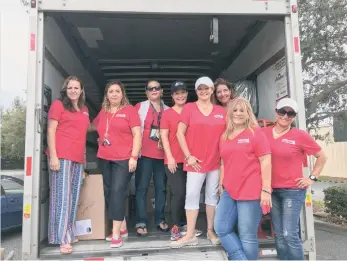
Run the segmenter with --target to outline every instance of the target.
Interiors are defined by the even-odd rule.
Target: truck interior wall
[[[264,27],[245,48],[235,60],[221,75],[221,76],[233,81],[243,80],[254,72],[255,72],[281,51],[285,45],[284,23],[281,21],[268,21]],[[273,119],[275,106],[276,96],[275,83],[276,73],[273,68],[273,65],[258,73],[256,80],[258,101],[258,118],[267,119]],[[274,59],[273,63],[277,61]]]
[[[284,48],[285,38],[284,29],[284,25],[283,21],[268,21],[261,31],[255,36],[252,40],[237,57],[234,61],[226,70],[221,73],[221,76],[233,81],[241,80],[251,74],[259,68],[274,55]]]
[[[76,55],[53,19],[46,16],[44,24],[44,45],[47,50],[44,61],[44,77],[43,81],[46,89],[48,88],[51,94],[51,101],[58,99],[60,95],[60,91],[67,73],[69,75],[74,75],[80,78],[84,84],[86,89],[91,90],[96,90],[90,95],[99,95],[99,90],[92,77],[83,67]],[[47,190],[48,192],[48,177],[49,177],[46,164],[45,156],[43,153],[41,177],[41,189],[40,230],[40,241],[44,240],[47,236],[48,232],[48,208],[49,204]],[[95,162],[96,158],[96,148],[87,145],[87,162]],[[91,133],[87,135],[87,140],[91,143],[96,143],[95,133]],[[87,104],[89,108],[89,113],[91,117],[95,117],[97,111],[95,111]],[[42,116],[47,119],[47,112]],[[45,143],[43,143],[43,152],[45,149]],[[51,62],[53,58],[55,62]]]
[[[273,64],[260,74],[257,78],[258,97],[259,105],[259,109],[258,118],[269,120],[274,120],[275,116],[276,95],[275,82],[276,77],[277,73],[275,69],[275,65]]]

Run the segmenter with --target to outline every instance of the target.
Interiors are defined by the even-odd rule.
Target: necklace
[[[273,135],[276,136],[276,137],[281,135],[282,134],[283,135],[288,131],[290,130],[290,127],[287,128],[283,130],[278,133],[275,128],[275,127],[271,130],[273,130]]]

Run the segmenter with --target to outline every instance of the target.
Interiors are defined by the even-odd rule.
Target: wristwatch
[[[318,181],[317,177],[313,175],[310,175],[309,178],[314,181]]]

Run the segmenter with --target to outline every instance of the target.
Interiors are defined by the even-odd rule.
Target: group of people
[[[187,103],[188,89],[184,82],[175,80],[170,89],[174,106],[168,107],[162,100],[163,89],[157,80],[149,80],[144,88],[148,99],[133,106],[129,103],[124,86],[120,81],[112,81],[106,84],[102,109],[90,124],[87,108],[84,104],[85,90],[82,83],[77,77],[69,76],[64,82],[60,98],[52,103],[48,117],[48,155],[51,180],[49,228],[49,244],[60,244],[60,251],[65,254],[72,253],[72,244],[78,241],[75,237],[74,225],[83,169],[86,135],[88,131],[97,131],[99,137],[97,157],[103,178],[105,199],[109,219],[113,221],[112,234],[105,239],[111,242],[111,247],[121,247],[128,233],[125,215],[125,201],[127,187],[133,173],[135,173],[136,201],[136,232],[138,236],[148,236],[146,201],[148,187],[152,178],[155,189],[155,199],[154,222],[160,231],[171,233],[171,248],[177,248],[197,244],[202,231],[196,228],[202,186],[205,181],[205,199],[207,223],[207,238],[214,244],[222,244],[230,260],[254,260],[258,258],[258,228],[262,214],[271,213],[278,255],[283,260],[289,259],[304,260],[304,253],[299,233],[300,211],[305,200],[306,188],[316,181],[326,161],[326,157],[321,148],[308,133],[292,126],[298,111],[298,105],[293,99],[283,98],[278,102],[274,113],[276,120],[273,126],[260,128],[250,105],[246,99],[237,96],[233,87],[228,81],[219,78],[214,83],[209,77],[201,77],[194,83],[198,101]],[[171,225],[166,222],[164,214],[167,180],[171,187]],[[302,168],[307,155],[314,155],[316,159],[311,175],[304,178]]]

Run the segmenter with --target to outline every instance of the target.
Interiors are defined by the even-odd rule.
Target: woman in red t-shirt
[[[215,104],[220,105],[226,108],[226,107],[230,101],[234,99],[236,97],[236,93],[234,88],[232,84],[226,80],[221,78],[218,78],[214,83],[214,89],[215,87],[214,96]]]
[[[186,218],[184,209],[186,190],[187,173],[183,170],[184,155],[179,145],[176,134],[181,112],[187,100],[188,95],[186,83],[179,81],[177,81],[171,84],[171,94],[174,104],[174,106],[164,112],[160,125],[160,130],[161,138],[165,154],[164,163],[166,172],[171,188],[172,199],[171,200],[171,214],[173,225],[171,232],[171,240],[177,240],[186,233]],[[201,231],[197,230],[196,233],[197,236],[201,235]]]
[[[141,137],[140,120],[136,110],[129,102],[127,98],[124,85],[119,81],[111,81],[106,85],[104,99],[101,110],[93,122],[93,128],[97,130],[99,137],[98,141],[99,145],[97,156],[99,159],[99,167],[103,176],[104,190],[106,204],[108,211],[108,218],[113,221],[112,235],[106,238],[107,241],[111,241],[111,247],[119,248],[123,245],[122,239],[128,235],[124,218],[126,190],[132,174],[137,169],[137,161],[141,146]],[[123,222],[123,230],[121,228]]]
[[[299,234],[299,222],[301,209],[305,201],[306,189],[316,180],[323,168],[327,159],[321,148],[315,141],[306,131],[291,127],[296,115],[298,111],[298,105],[293,99],[287,98],[283,98],[276,104],[276,125],[263,129],[270,143],[272,155],[272,198],[273,206],[271,212],[272,220],[274,228],[277,252],[281,260],[304,260],[304,254],[301,240]],[[308,177],[303,177],[303,165],[306,160],[307,155],[314,155],[317,159],[313,168],[312,174]]]
[[[227,127],[220,141],[220,153],[222,161],[222,165],[221,170],[223,174],[221,182],[223,189],[216,211],[215,221],[215,230],[220,239],[222,244],[231,260],[254,260],[258,259],[258,237],[257,232],[262,212],[262,208],[268,212],[271,205],[271,157],[270,146],[253,113],[250,103],[242,97],[238,97],[232,101],[228,106],[227,123]],[[234,228],[237,222],[239,236],[235,235]]]
[[[147,100],[136,104],[136,109],[140,117],[142,136],[142,141],[141,156],[139,159],[139,165],[135,174],[136,198],[136,228],[138,236],[146,236],[148,232],[147,229],[147,216],[146,203],[147,193],[152,176],[153,176],[155,195],[155,209],[154,214],[155,224],[158,229],[166,233],[169,229],[168,225],[165,220],[164,212],[166,200],[166,190],[167,178],[165,173],[164,160],[164,151],[161,145],[159,131],[160,123],[164,110],[170,108],[164,104],[161,98],[163,91],[158,81],[151,80],[147,82],[146,89]]]
[[[219,138],[225,128],[226,124],[225,118],[226,112],[224,108],[213,104],[211,100],[214,89],[213,83],[211,79],[207,77],[200,77],[195,84],[195,88],[198,98],[196,102],[189,103],[185,105],[180,116],[180,120],[177,131],[177,137],[185,158],[185,162],[184,169],[187,173],[186,198],[185,205],[187,221],[187,232],[184,237],[176,241],[172,242],[171,247],[176,248],[198,244],[195,227],[197,218],[199,212],[200,194],[203,183],[206,178],[205,199],[207,219],[207,238],[214,244],[221,244],[214,232],[214,221],[215,208],[218,202],[218,192],[220,161],[219,151],[218,150]]]
[[[47,140],[48,146],[46,153],[49,158],[49,162],[50,178],[51,182],[50,187],[50,198],[49,217],[48,240],[50,244],[60,244],[60,251],[64,254],[70,254],[72,251],[71,243],[76,242],[75,235],[75,220],[85,158],[85,153],[86,135],[90,121],[87,107],[83,105],[85,101],[84,87],[81,81],[76,77],[70,75],[64,82],[60,95],[60,99],[53,102],[48,113],[48,117]]]

